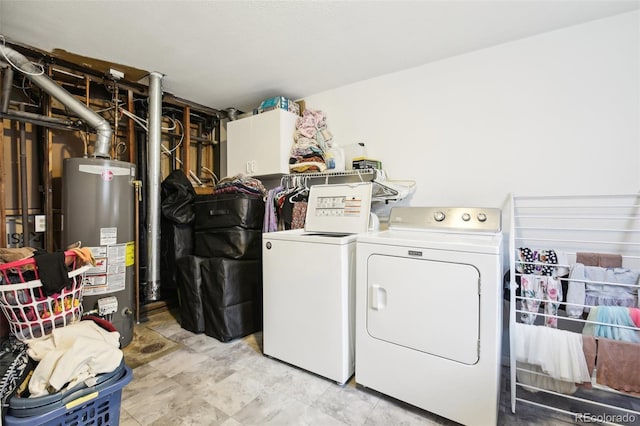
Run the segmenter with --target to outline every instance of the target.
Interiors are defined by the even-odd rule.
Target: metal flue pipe
[[[8,65],[4,72],[3,88],[2,93],[2,102],[0,108],[0,112],[7,113],[9,107],[10,101],[11,92],[13,81],[13,69]]]
[[[28,217],[28,211],[29,207],[28,198],[28,183],[27,162],[26,125],[23,121],[19,123],[20,135],[20,178],[21,200],[22,221],[23,241],[23,247],[30,247],[30,229]],[[21,106],[21,110],[24,111],[24,106]]]
[[[0,44],[0,51],[5,59],[12,64],[20,71],[24,73],[27,78],[51,96],[59,101],[83,120],[97,132],[97,137],[94,147],[93,157],[106,158],[110,158],[110,151],[112,131],[111,127],[105,119],[89,108],[52,80],[22,54],[6,46]]]
[[[161,177],[160,169],[161,155],[162,96],[162,79],[163,75],[157,72],[151,72],[150,77],[149,91],[148,134],[147,199],[147,284],[145,288],[146,300],[153,301],[159,300],[160,296],[160,212]]]

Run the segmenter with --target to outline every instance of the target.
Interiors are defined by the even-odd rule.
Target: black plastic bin
[[[202,261],[201,266],[203,293],[203,306],[205,325],[205,334],[225,342],[259,331],[262,326],[262,271],[261,262],[257,260],[245,261],[222,258],[210,258]]]
[[[239,227],[245,229],[262,229],[264,216],[265,204],[262,197],[241,193],[231,193],[228,194],[201,195],[197,196],[193,205],[195,215],[194,230],[199,231],[227,228]]]
[[[203,333],[205,329],[203,306],[201,263],[208,259],[190,255],[177,259],[176,263],[177,267],[177,281],[180,298],[180,319],[181,327],[195,333]]]
[[[204,230],[195,232],[194,255],[202,257],[221,257],[238,260],[256,260],[261,258],[261,252],[262,230],[246,229],[238,226],[230,228]]]

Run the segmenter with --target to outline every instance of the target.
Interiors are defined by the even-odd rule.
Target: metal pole
[[[153,71],[150,75],[149,95],[148,102],[149,106],[148,119],[148,152],[147,197],[148,206],[147,211],[147,284],[145,288],[147,301],[157,301],[160,297],[160,220],[160,204],[161,182],[160,164],[161,150],[161,133],[162,87],[161,80],[163,75]]]
[[[24,122],[20,122],[19,126],[20,130],[20,177],[21,199],[22,220],[23,242],[23,247],[29,247],[29,237],[28,204],[27,160],[26,145],[26,126]],[[24,106],[21,104],[21,110],[24,110]]]

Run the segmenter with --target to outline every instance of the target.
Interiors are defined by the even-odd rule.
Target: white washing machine
[[[499,209],[405,207],[392,209],[388,230],[359,236],[357,243],[356,328],[356,383],[463,424],[482,425],[496,424],[499,403],[502,315],[503,238],[501,231],[501,214]]]
[[[313,185],[310,190],[304,230],[293,230],[267,233],[263,233],[263,350],[264,354],[333,380],[342,385],[354,374],[355,350],[355,255],[357,234],[368,231],[371,198],[371,183],[349,185]]]

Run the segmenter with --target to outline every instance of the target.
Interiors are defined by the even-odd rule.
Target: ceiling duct
[[[87,123],[91,127],[95,129],[97,134],[97,138],[94,147],[93,157],[106,158],[110,158],[110,151],[112,130],[107,120],[102,117],[85,105],[43,73],[28,59],[20,53],[6,46],[0,44],[0,51],[5,59],[19,71],[23,73],[29,80],[38,86],[44,91],[57,100]]]

